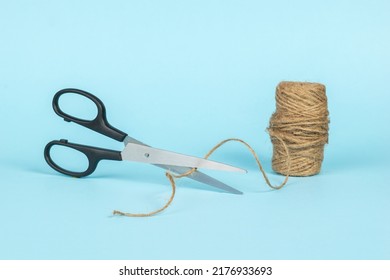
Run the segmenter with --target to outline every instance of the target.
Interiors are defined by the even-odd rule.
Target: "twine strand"
[[[154,211],[153,211],[146,213],[128,213],[116,210],[113,211],[113,215],[117,215],[131,217],[147,217],[152,216],[163,211],[164,210],[171,204],[174,198],[176,191],[176,186],[174,178],[172,174],[168,172],[165,172],[166,176],[170,182],[171,184],[172,190],[171,195],[169,199],[164,206]]]
[[[274,136],[280,141],[284,148],[284,152],[286,153],[286,162],[285,162],[287,173],[283,182],[279,185],[273,186],[263,168],[259,158],[254,150],[248,143],[243,140],[236,138],[232,138],[226,139],[220,142],[216,145],[206,154],[204,158],[207,159],[217,150],[223,145],[229,142],[238,142],[243,144],[250,152],[253,156],[267,184],[270,188],[278,190],[285,186],[288,180],[291,165],[290,154],[287,146],[283,139],[279,138],[278,136]],[[170,206],[174,198],[176,191],[176,186],[175,179],[183,178],[190,175],[195,172],[196,172],[197,168],[192,168],[186,172],[179,174],[173,174],[167,171],[165,174],[169,181],[171,185],[172,190],[171,195],[168,201],[160,208],[156,210],[146,213],[129,213],[116,210],[113,211],[113,215],[125,216],[130,217],[149,217],[161,212]]]

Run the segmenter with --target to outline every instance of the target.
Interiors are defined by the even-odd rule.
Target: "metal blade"
[[[150,146],[138,140],[127,135],[123,141],[125,146],[129,143],[139,144],[142,145],[150,147]]]
[[[121,154],[123,160],[127,160],[151,164],[160,164],[176,166],[203,168],[218,170],[237,172],[246,173],[246,170],[229,165],[217,162],[204,159],[163,150],[150,147],[139,144],[132,143],[128,143],[125,147]]]
[[[242,192],[234,188],[227,185],[222,182],[207,175],[201,172],[197,171],[188,176],[188,178],[195,180],[201,183],[206,184],[233,194],[243,194]],[[166,170],[171,171],[177,174],[182,174],[186,172],[192,168],[183,167],[179,167],[166,165],[154,164],[156,166],[162,168]],[[129,143],[134,143],[146,146],[149,146],[129,136],[125,136],[127,137],[124,140],[124,144],[126,145]]]
[[[242,192],[212,177],[208,176],[208,175],[198,171],[197,171],[193,173],[186,177],[197,181],[201,183],[206,184],[225,191],[234,194],[243,194]],[[178,174],[182,174],[190,170],[191,168],[184,167],[180,167],[165,165],[161,165],[155,164],[155,166],[162,168],[175,173]]]

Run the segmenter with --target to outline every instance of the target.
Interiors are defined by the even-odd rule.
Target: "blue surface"
[[[0,259],[390,259],[390,192],[388,174],[390,169],[389,94],[388,80],[390,63],[390,1],[127,1],[0,1],[0,116],[2,121],[0,172]],[[279,184],[284,178],[273,173],[270,166],[272,147],[265,129],[275,107],[274,90],[280,80],[291,80],[321,82],[327,86],[331,122],[329,144],[326,149],[322,172],[318,176],[290,179],[288,185],[280,191],[270,191],[262,179],[250,154],[238,144],[227,144],[211,158],[249,169],[248,175],[213,172],[207,173],[245,192],[242,196],[224,194],[184,178],[178,182],[177,194],[172,206],[159,215],[149,218],[128,218],[111,216],[112,210],[142,212],[161,207],[169,197],[171,189],[161,169],[134,163],[103,162],[93,176],[83,179],[75,179],[58,174],[47,166],[43,158],[43,148],[49,140],[64,138],[76,142],[118,149],[120,144],[73,124],[66,123],[55,115],[51,107],[51,99],[57,90],[67,87],[81,88],[97,95],[105,102],[110,123],[151,145],[201,157],[218,141],[231,137],[238,137],[250,142],[259,154],[272,181]]]

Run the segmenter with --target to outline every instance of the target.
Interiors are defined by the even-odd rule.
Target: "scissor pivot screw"
[[[149,158],[150,154],[149,153],[145,153],[144,156],[147,158]]]

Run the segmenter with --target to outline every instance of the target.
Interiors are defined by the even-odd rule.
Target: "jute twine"
[[[324,146],[328,141],[328,127],[329,121],[328,116],[327,99],[324,85],[318,83],[288,82],[280,82],[276,89],[276,112],[272,115],[268,129],[273,145],[273,150],[272,167],[275,172],[286,175],[295,176],[309,176],[319,173],[324,156]],[[289,168],[285,163],[288,157],[290,162]],[[286,144],[289,149],[284,149]]]
[[[253,156],[268,186],[273,189],[280,189],[285,186],[288,180],[289,174],[288,170],[290,169],[290,157],[288,148],[283,139],[279,138],[281,144],[285,150],[286,158],[285,167],[287,171],[284,181],[279,185],[274,186],[270,182],[268,177],[265,172],[257,155],[253,148],[246,142],[240,139],[235,138],[231,138],[222,141],[216,145],[206,154],[204,158],[207,159],[218,149],[223,145],[228,142],[238,142],[243,144],[250,152]],[[198,169],[193,168],[188,171],[182,174],[178,174],[176,175],[166,171],[166,176],[171,184],[172,190],[170,197],[164,206],[154,211],[146,213],[128,213],[116,210],[113,211],[113,215],[117,215],[131,217],[145,217],[152,216],[166,209],[172,202],[174,198],[176,191],[176,186],[175,179],[182,178],[188,176],[193,173]],[[278,139],[278,135],[274,137]]]
[[[316,83],[286,82],[282,82],[277,86],[276,93],[276,111],[271,118],[268,130],[273,144],[273,151],[272,166],[275,172],[285,175],[284,181],[279,185],[275,186],[271,184],[256,153],[250,145],[241,139],[233,138],[227,139],[220,142],[209,151],[204,158],[206,159],[224,144],[232,141],[241,143],[248,149],[253,156],[268,186],[273,189],[280,189],[287,184],[289,176],[307,176],[316,174],[320,172],[321,165],[323,158],[324,146],[328,141],[328,125],[329,121],[328,117],[327,102],[324,85]],[[188,176],[198,169],[194,168],[180,175],[166,172],[166,176],[171,184],[172,190],[171,195],[165,205],[154,211],[146,213],[128,213],[116,210],[112,211],[114,215],[118,215],[132,217],[145,217],[152,216],[166,209],[173,201],[176,191],[176,186],[175,179],[177,179]]]

